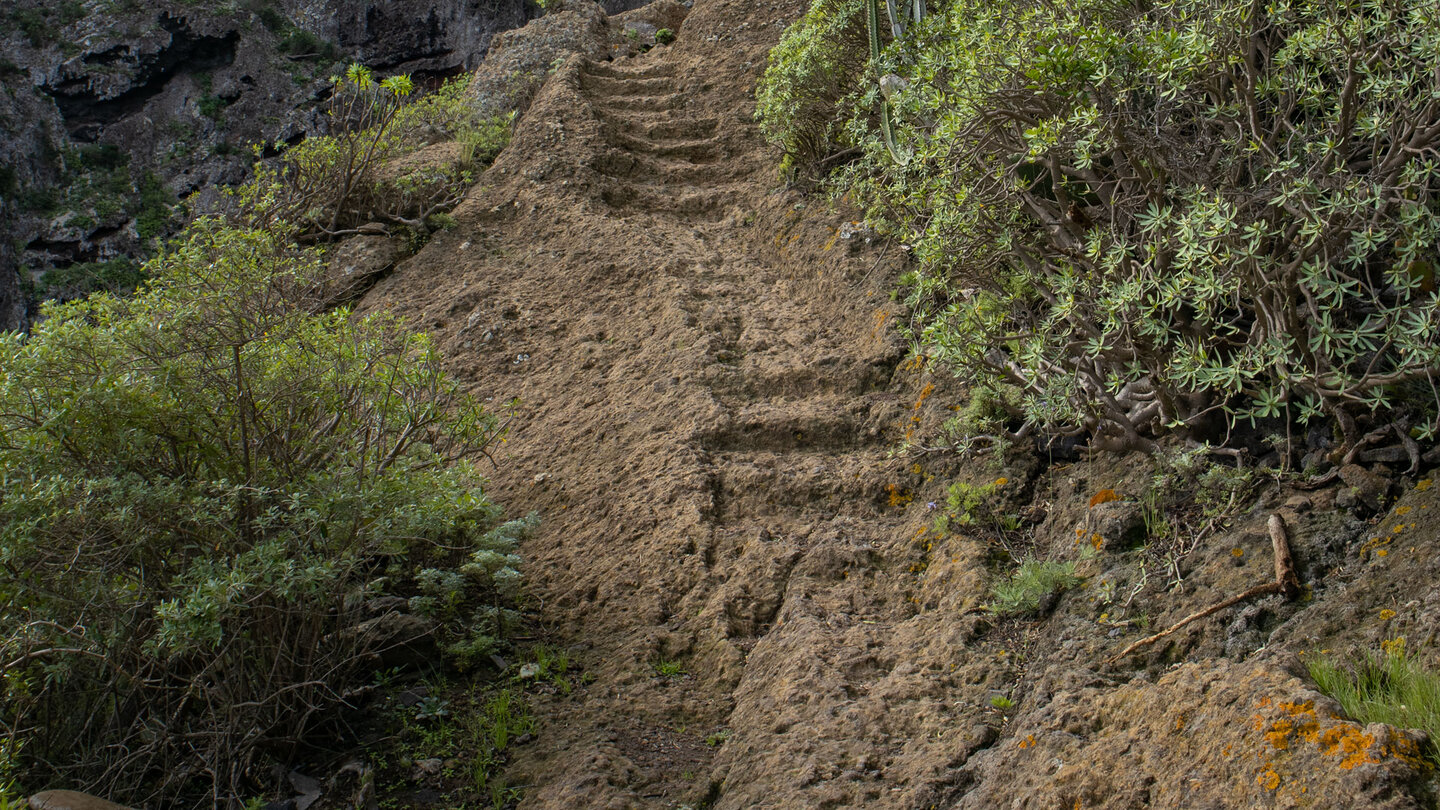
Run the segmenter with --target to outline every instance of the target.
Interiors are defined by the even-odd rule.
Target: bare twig
[[[1192,623],[1230,607],[1260,596],[1280,594],[1292,599],[1299,595],[1300,587],[1289,545],[1283,518],[1276,514],[1272,514],[1268,525],[1274,556],[1275,581],[1253,587],[1189,615],[1162,631],[1134,642],[1104,661],[1104,665],[1110,665],[1136,651],[1174,633]]]

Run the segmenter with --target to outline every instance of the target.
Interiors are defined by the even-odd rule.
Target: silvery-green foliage
[[[1100,0],[951,0],[885,51],[882,68],[906,81],[893,100],[896,138],[910,159],[902,165],[888,159],[872,116],[878,88],[857,99],[849,137],[868,151],[845,182],[868,207],[870,219],[908,246],[917,267],[909,277],[914,333],[931,352],[973,383],[1019,390],[1012,403],[1028,428],[1094,435],[1100,445],[1146,447],[1172,429],[1224,442],[1238,426],[1332,421],[1348,446],[1373,426],[1428,438],[1437,428],[1433,376],[1440,367],[1440,320],[1435,293],[1440,175],[1440,6],[1428,0],[1165,0],[1141,5]]]
[[[756,87],[757,115],[766,138],[783,151],[782,170],[806,170],[841,147],[842,129],[836,115],[841,98],[853,91],[867,60],[865,0],[816,0],[806,14],[786,30],[769,56],[769,67]]]

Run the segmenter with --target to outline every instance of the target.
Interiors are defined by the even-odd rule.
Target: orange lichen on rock
[[[1034,735],[1030,733],[1025,739],[1018,742],[1016,746],[1020,749],[1027,749],[1036,745],[1036,739]]]
[[[1121,500],[1120,496],[1112,489],[1102,489],[1093,496],[1089,502],[1089,506],[1092,508],[1102,504]]]
[[[1353,724],[1343,723],[1327,729],[1319,735],[1319,743],[1322,755],[1330,757],[1342,757],[1339,766],[1342,770],[1350,770],[1362,764],[1380,764],[1380,759],[1371,755],[1370,750],[1376,741],[1374,735],[1366,733]]]
[[[1286,752],[1297,753],[1294,746],[1299,740],[1312,745],[1320,756],[1335,760],[1340,769],[1348,771],[1365,764],[1382,764],[1387,757],[1415,768],[1424,768],[1427,764],[1418,745],[1408,737],[1395,735],[1382,740],[1357,724],[1332,714],[1321,718],[1313,700],[1276,702],[1264,697],[1257,704],[1257,713],[1251,716],[1251,727],[1260,732],[1267,744],[1269,753]],[[1273,765],[1263,751],[1256,755],[1265,762],[1260,782],[1271,790],[1268,774],[1273,771]]]
[[[913,494],[893,483],[886,486],[889,497],[889,506],[899,508],[907,506],[913,499]]]

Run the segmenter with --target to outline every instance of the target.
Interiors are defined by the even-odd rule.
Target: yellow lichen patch
[[[1433,766],[1424,757],[1420,745],[1408,737],[1400,736],[1381,746],[1381,755],[1396,758],[1418,770],[1427,770]]]
[[[1417,483],[1416,488],[1415,486],[1416,491],[1425,491],[1431,488],[1433,484],[1433,479],[1424,479]]]
[[[1094,550],[1099,551],[1103,546],[1103,537],[1097,533],[1092,533],[1090,540],[1090,544]]]
[[[1392,543],[1393,538],[1389,536],[1374,536],[1369,538],[1359,551],[1359,556],[1363,559],[1370,552],[1375,550],[1386,551],[1383,547]]]
[[[1261,733],[1268,745],[1256,755],[1263,764],[1257,780],[1268,790],[1276,790],[1280,781],[1278,775],[1271,777],[1275,767],[1269,757],[1278,752],[1295,752],[1297,744],[1303,742],[1312,746],[1323,757],[1334,760],[1339,769],[1348,771],[1365,764],[1381,764],[1385,758],[1400,761],[1412,767],[1423,768],[1426,764],[1418,745],[1408,737],[1387,735],[1385,739],[1380,739],[1357,724],[1330,713],[1323,718],[1317,713],[1314,701],[1275,701],[1263,697],[1257,704],[1258,713],[1251,717],[1252,727]],[[1403,639],[1397,639],[1398,644],[1403,645]]]
[[[1394,509],[1394,514],[1398,516],[1404,516],[1408,514],[1412,511],[1412,507],[1408,506],[1401,506]]]
[[[996,479],[992,484],[996,487],[1002,487],[1009,483],[1007,478],[1001,477]]]
[[[1383,621],[1388,621],[1394,618],[1397,614],[1394,610],[1386,608],[1381,610],[1379,613],[1379,618]]]
[[[1231,549],[1231,553],[1232,557],[1239,558],[1243,557],[1245,553],[1243,548],[1237,546]]]
[[[1036,745],[1036,739],[1034,735],[1030,733],[1025,739],[1018,742],[1016,746],[1020,749],[1027,749]]]
[[[1257,780],[1262,787],[1267,790],[1276,790],[1280,786],[1281,780],[1279,775],[1273,768],[1268,766],[1257,776]]]

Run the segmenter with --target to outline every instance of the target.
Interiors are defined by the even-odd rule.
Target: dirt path
[[[542,732],[518,765],[530,807],[661,807],[723,797],[731,752],[745,751],[740,713],[768,713],[745,700],[773,700],[751,682],[798,665],[775,633],[786,609],[813,597],[792,589],[797,578],[844,579],[847,566],[868,567],[900,522],[885,485],[895,479],[888,449],[909,404],[890,388],[903,349],[886,330],[888,279],[862,237],[840,238],[841,214],[808,208],[798,195],[775,191],[774,157],[758,136],[750,93],[769,46],[801,7],[791,2],[763,6],[716,2],[696,4],[675,46],[614,64],[572,60],[551,80],[507,151],[456,215],[461,227],[443,235],[371,293],[366,305],[390,307],[436,331],[464,380],[498,402],[517,395],[524,404],[496,482],[495,495],[513,511],[541,510],[544,527],[526,549],[528,582],[555,639],[575,646],[597,681],[582,693],[542,706]],[[684,668],[684,678],[656,676],[662,661]],[[742,796],[752,778],[734,772]]]

